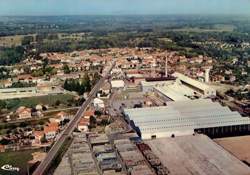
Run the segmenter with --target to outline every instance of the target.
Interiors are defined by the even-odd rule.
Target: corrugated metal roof
[[[192,100],[186,96],[193,96],[195,92],[196,91],[194,91],[186,86],[183,85],[176,82],[172,84],[171,85],[155,87],[156,91],[157,90],[166,96],[174,101],[177,101]]]
[[[139,127],[141,131],[145,133],[170,131],[179,130],[188,130],[193,129],[214,127],[227,126],[237,125],[250,124],[250,119],[242,116],[237,112],[233,112],[227,107],[222,107],[219,103],[210,101],[209,99],[200,99],[198,100],[178,102],[174,102],[168,103],[168,106],[157,107],[147,108],[125,109],[124,112],[129,118],[129,119],[134,121],[135,125]]]
[[[203,83],[188,77],[180,73],[176,72],[175,71],[174,76],[181,80],[186,82],[193,86],[198,88],[204,91],[206,90],[213,89],[207,85]]]

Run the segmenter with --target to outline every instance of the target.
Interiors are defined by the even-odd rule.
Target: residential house
[[[49,123],[48,125],[44,127],[44,134],[46,139],[49,140],[53,139],[55,138],[57,133],[59,129],[58,123]]]
[[[41,140],[44,136],[44,131],[34,131],[34,136],[35,138],[33,144],[41,144]]]
[[[19,107],[16,111],[16,113],[18,117],[18,119],[24,119],[31,118],[31,109],[29,108],[27,108],[23,106]]]
[[[90,117],[95,115],[94,111],[92,110],[88,110],[84,112],[83,117],[89,119]]]
[[[56,115],[59,119],[60,117],[61,122],[62,121],[65,119],[69,119],[70,117],[68,113],[62,111],[60,112]]]
[[[83,132],[87,132],[88,131],[88,127],[90,123],[90,119],[88,118],[81,118],[80,122],[78,124],[78,130]]]

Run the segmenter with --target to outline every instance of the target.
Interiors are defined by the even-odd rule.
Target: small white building
[[[97,109],[101,109],[105,108],[105,106],[104,101],[98,98],[95,98],[93,101],[94,107],[99,108]]]
[[[45,133],[45,138],[48,140],[54,139],[56,136],[56,132],[55,131],[52,131]]]
[[[44,131],[45,137],[47,140],[50,140],[55,138],[59,129],[58,124],[59,123],[49,123],[49,125],[44,127]]]
[[[125,86],[125,84],[123,80],[112,80],[111,83],[112,88],[124,88]]]

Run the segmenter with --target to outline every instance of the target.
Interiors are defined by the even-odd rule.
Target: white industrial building
[[[165,80],[161,81],[141,81],[142,91],[144,92],[148,92],[153,91],[155,87],[164,86],[166,86],[173,83],[175,81],[173,80],[169,80],[171,81],[167,80],[167,81]]]
[[[191,89],[195,90],[196,91],[202,95],[203,97],[216,96],[216,90],[212,88],[208,85],[199,81],[195,80],[191,78],[189,78],[189,77],[177,72],[176,72],[172,75],[178,79],[176,80],[180,82],[184,85],[185,85]],[[209,79],[208,77],[207,79]]]
[[[196,93],[197,97],[198,95],[195,90],[192,89],[186,86],[181,83],[175,82],[172,83],[164,86],[158,86],[154,87],[154,92],[156,92],[156,94],[165,99],[167,99],[167,101],[181,101],[190,100],[195,97],[194,96]]]
[[[206,84],[188,77],[180,73],[177,72],[172,75],[174,76],[171,80],[171,78],[165,80],[159,81],[142,81],[141,84],[143,93],[144,92],[155,92],[155,95],[157,95],[163,99],[167,101],[182,101],[191,100],[199,98],[205,98],[209,97],[216,96],[216,90]]]
[[[250,119],[246,117],[242,117],[238,112],[233,112],[227,107],[223,107],[217,102],[213,102],[209,99],[199,99],[197,100],[187,101],[169,102],[167,106],[144,108],[124,109],[124,113],[131,125],[138,133],[143,139],[148,139],[162,137],[169,137],[187,135],[191,135],[197,132],[200,132],[208,135],[214,137],[225,134],[233,134],[248,133],[250,130]]]

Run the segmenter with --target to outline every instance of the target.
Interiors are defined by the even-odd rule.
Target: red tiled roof
[[[89,111],[85,111],[83,115],[84,116],[94,116],[94,111],[92,110],[87,110]]]
[[[89,125],[89,119],[83,118],[82,117],[78,125],[82,126],[86,126]]]
[[[53,132],[55,132],[59,129],[58,124],[59,123],[54,123],[56,122],[52,123],[49,123],[49,125],[44,127],[44,133]]]
[[[34,131],[34,136],[37,137],[42,137],[44,135],[44,131]]]

